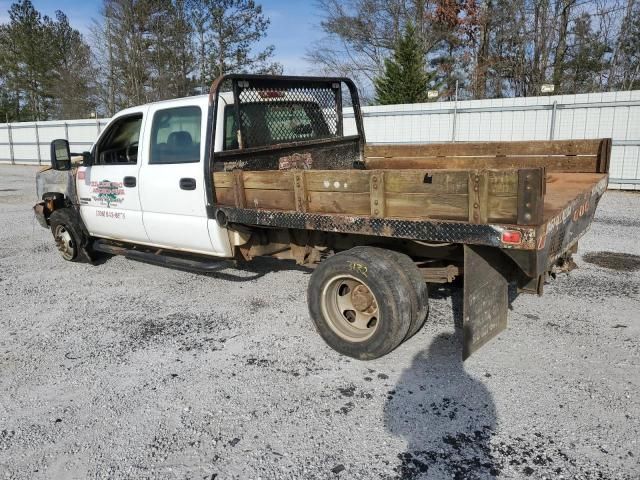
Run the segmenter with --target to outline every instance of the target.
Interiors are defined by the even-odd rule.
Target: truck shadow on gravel
[[[398,455],[398,463],[395,468],[398,479],[409,480],[449,478],[459,480],[491,479],[501,475],[507,478],[572,478],[594,479],[609,478],[629,479],[634,478],[603,463],[600,458],[576,454],[574,444],[556,431],[542,426],[551,420],[540,419],[535,423],[541,426],[524,427],[518,435],[499,433],[497,429],[497,413],[492,394],[483,383],[466,372],[462,360],[461,330],[457,328],[454,334],[441,334],[435,338],[428,348],[416,354],[410,367],[403,372],[393,390],[389,391],[384,411],[384,419],[386,431],[406,441],[406,450]],[[483,376],[490,378],[491,374],[487,371]]]
[[[398,455],[400,462],[396,469],[399,479],[435,478],[454,478],[459,479],[492,478],[502,471],[494,461],[490,442],[496,426],[496,411],[492,396],[485,386],[465,372],[462,361],[460,330],[453,335],[442,334],[435,338],[428,349],[417,354],[414,358],[411,367],[404,371],[394,390],[390,392],[385,408],[385,426],[390,433],[404,439],[408,450]]]

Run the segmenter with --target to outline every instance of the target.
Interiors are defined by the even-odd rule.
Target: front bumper
[[[33,208],[35,216],[36,219],[41,226],[48,229],[49,227],[45,213],[46,206],[45,206],[44,202],[39,202],[41,203],[35,204]]]

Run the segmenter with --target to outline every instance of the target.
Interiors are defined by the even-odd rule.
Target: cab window
[[[97,148],[97,164],[101,165],[124,164],[136,164],[138,155],[138,145],[142,120],[142,114],[136,114],[127,116],[115,121],[109,128],[100,142]]]
[[[200,161],[200,153],[202,112],[200,107],[194,106],[187,106],[156,111],[154,115],[151,132],[150,164],[196,163]]]
[[[250,148],[292,142],[313,140],[331,137],[337,134],[332,134],[318,104],[313,102],[299,101],[301,102],[276,102],[248,103],[240,105],[240,115],[242,122],[244,146]],[[234,106],[230,105],[225,107],[224,138],[223,150],[231,150],[239,148],[237,134],[238,129]]]

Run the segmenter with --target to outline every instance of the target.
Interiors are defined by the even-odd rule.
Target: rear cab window
[[[283,102],[271,101],[267,102],[245,103],[240,105],[240,117],[245,135],[243,147],[247,148],[294,142],[314,140],[334,137],[337,135],[331,132],[320,107],[317,103],[304,101],[292,102]],[[238,127],[235,112],[235,106],[227,105],[224,111],[224,150],[234,150],[239,148],[238,139]]]

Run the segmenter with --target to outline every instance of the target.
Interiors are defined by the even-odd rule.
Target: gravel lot
[[[513,302],[509,328],[462,365],[459,334],[453,320],[461,294],[458,289],[432,289],[431,315],[425,328],[389,356],[367,363],[343,357],[328,348],[314,331],[307,313],[305,294],[309,273],[286,262],[258,261],[248,270],[227,270],[215,275],[200,275],[156,267],[115,257],[97,266],[64,262],[55,249],[50,232],[41,228],[33,218],[35,168],[0,165],[0,478],[61,478],[318,479],[431,478],[638,478],[640,451],[640,194],[608,192],[601,203],[594,226],[580,244],[579,268],[548,285],[543,298],[521,295]],[[601,252],[625,253],[626,258]]]

